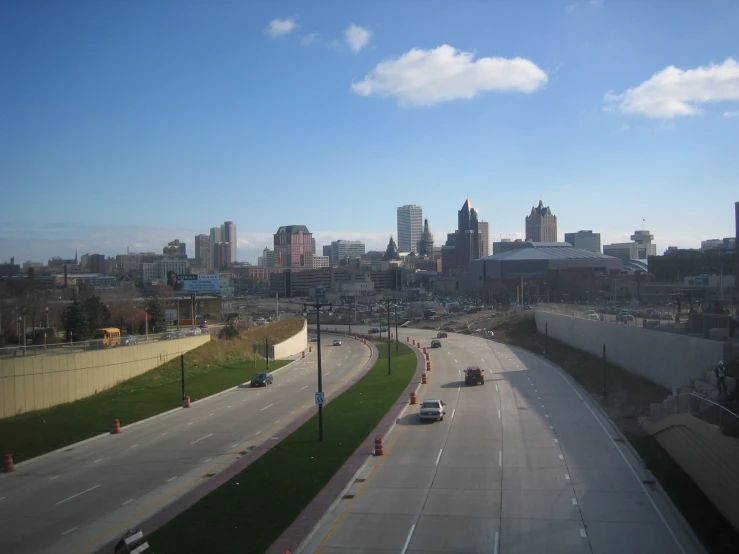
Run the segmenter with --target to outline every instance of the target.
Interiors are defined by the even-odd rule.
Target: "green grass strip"
[[[0,420],[0,454],[11,453],[16,463],[44,454],[111,430],[114,419],[119,419],[124,426],[181,406],[181,363],[179,356],[165,364],[95,395],[69,403]],[[253,375],[266,369],[265,359],[254,357],[251,340],[263,341],[263,336],[270,336],[273,343],[291,336],[303,325],[299,319],[256,328],[235,341],[221,341],[215,340],[184,354],[186,391],[193,402],[250,380]],[[270,372],[285,365],[288,361],[269,361]]]
[[[201,553],[205,544],[209,552],[246,554],[264,552],[297,517],[373,430],[405,390],[416,370],[417,358],[411,349],[401,344],[398,354],[392,345],[392,376],[387,375],[387,344],[378,345],[380,359],[363,378],[324,408],[324,442],[318,442],[317,414],[243,471],[148,537],[149,543],[157,554]]]

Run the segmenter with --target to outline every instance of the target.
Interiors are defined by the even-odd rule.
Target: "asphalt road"
[[[558,368],[529,353],[481,338],[451,334],[440,349],[430,349],[433,366],[429,385],[420,385],[419,399],[443,399],[447,404],[446,416],[442,422],[420,423],[417,406],[408,407],[385,439],[385,457],[372,457],[297,552],[330,554],[407,553],[580,553],[617,554],[694,553],[703,551],[694,535],[662,490],[650,484],[638,458],[586,393]],[[465,387],[462,370],[474,364],[485,369],[486,385]],[[435,334],[431,331],[401,330],[401,340],[408,336],[428,345]]]
[[[163,507],[203,480],[207,474],[217,473],[235,460],[239,452],[268,440],[303,411],[313,406],[316,387],[316,351],[314,343],[313,353],[276,372],[274,384],[264,388],[241,387],[193,404],[191,408],[179,410],[124,429],[122,434],[107,436],[81,444],[70,451],[54,453],[18,467],[15,473],[0,475],[0,553],[89,553]],[[343,340],[342,346],[323,346],[323,390],[330,392],[356,374],[369,359],[370,349],[357,341]]]

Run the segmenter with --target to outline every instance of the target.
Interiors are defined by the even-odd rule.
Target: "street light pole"
[[[395,332],[396,344],[396,354],[399,350],[399,343],[398,326],[397,307],[397,303],[396,301],[394,308],[395,326],[396,334]]]
[[[317,377],[318,393],[322,393],[322,370],[321,347],[320,311],[324,307],[328,306],[329,310],[328,314],[332,316],[332,304],[323,304],[318,301],[311,304],[303,304],[303,314],[307,319],[308,313],[308,308],[314,308],[316,315],[317,337]],[[319,433],[318,440],[323,442],[324,438],[323,404],[321,401],[318,405],[318,411]]]
[[[391,362],[391,355],[390,332],[390,304],[391,300],[387,299],[385,302],[387,314],[387,328],[388,326],[387,335],[387,342],[388,348],[387,352],[388,360],[388,376],[392,375]],[[397,328],[396,331],[397,334]]]

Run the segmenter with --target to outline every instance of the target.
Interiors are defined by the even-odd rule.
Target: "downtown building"
[[[650,256],[655,256],[657,247],[652,243],[654,236],[647,230],[638,230],[630,237],[633,242],[627,243],[615,243],[603,246],[603,253],[607,255],[615,257],[627,262],[631,260],[637,260],[646,263]]]
[[[328,255],[332,263],[335,264],[340,265],[350,259],[359,259],[366,253],[366,247],[364,243],[360,241],[337,240],[331,242]],[[324,246],[324,255],[326,255],[325,248]]]
[[[540,243],[557,243],[557,219],[548,206],[544,207],[541,199],[537,207],[532,207],[530,215],[525,217],[525,240]]]
[[[397,208],[397,226],[398,248],[400,252],[408,253],[416,251],[418,243],[422,236],[423,230],[423,222],[422,207],[415,205],[406,205]]]
[[[281,226],[274,235],[274,265],[286,268],[312,268],[312,258],[314,254],[314,244],[312,235],[305,225],[288,225],[286,226]]]
[[[197,264],[201,267],[209,269],[213,268],[213,261],[211,251],[210,235],[204,234],[200,234],[195,236],[195,257],[198,261]]]
[[[458,212],[458,227],[456,231],[447,235],[447,240],[442,251],[442,269],[448,273],[457,273],[466,271],[471,261],[483,257],[483,240],[480,229],[477,210],[472,205],[468,198]]]
[[[601,237],[600,233],[595,233],[591,230],[582,230],[575,233],[565,233],[564,242],[571,244],[575,248],[581,249],[597,253],[601,253]]]

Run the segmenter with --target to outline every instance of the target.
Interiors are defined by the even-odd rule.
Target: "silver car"
[[[422,402],[419,412],[419,416],[421,420],[437,420],[442,421],[445,414],[445,403],[441,400],[426,400]]]

